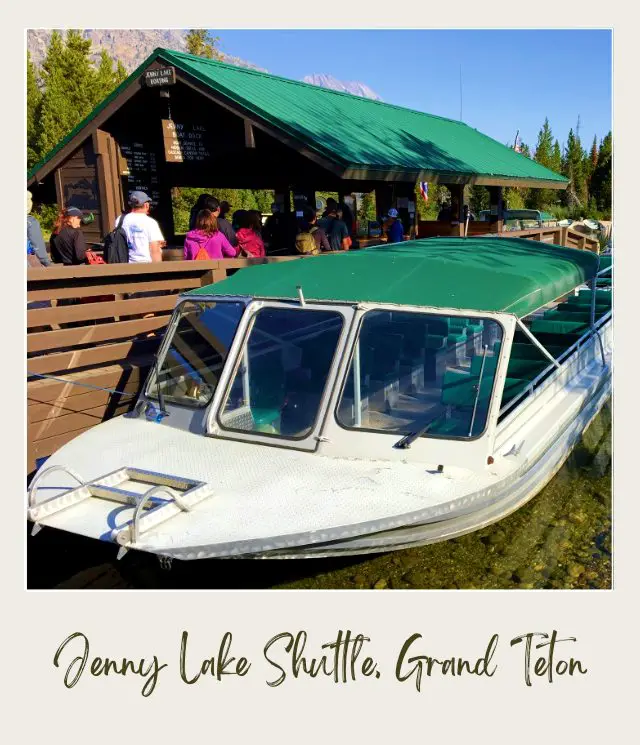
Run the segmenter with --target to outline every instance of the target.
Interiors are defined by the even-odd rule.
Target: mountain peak
[[[91,39],[93,46],[92,58],[94,62],[99,62],[99,53],[104,48],[113,59],[121,62],[129,74],[137,67],[158,47],[184,52],[187,52],[186,41],[187,30],[157,29],[101,29],[97,30],[87,29],[82,32],[84,38]],[[44,29],[29,29],[27,33],[27,47],[36,66],[40,66],[44,60],[51,36],[52,31]],[[266,70],[240,58],[222,52],[224,62],[238,66],[265,72]]]
[[[303,78],[304,82],[338,91],[350,93],[362,97],[374,100],[382,101],[382,98],[364,83],[357,81],[342,81],[327,73],[314,73]]]

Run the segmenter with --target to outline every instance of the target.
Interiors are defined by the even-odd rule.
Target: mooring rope
[[[136,397],[138,393],[128,393],[126,392],[79,382],[61,378],[55,376],[44,374],[40,374],[27,371],[27,375],[34,377],[48,379],[67,384],[76,385],[96,390],[99,390],[128,397]]]

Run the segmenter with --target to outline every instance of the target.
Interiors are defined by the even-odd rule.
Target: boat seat
[[[524,359],[511,358],[508,365],[507,374],[507,378],[518,378],[530,381],[537,377],[545,368],[552,364],[549,360],[545,361]]]
[[[476,397],[477,392],[478,376],[466,371],[450,370],[446,370],[443,379],[441,398],[441,402],[445,405],[450,405],[458,407],[473,407]],[[487,401],[490,395],[493,384],[493,375],[482,379],[480,395],[478,401]]]
[[[556,334],[581,334],[588,328],[588,323],[580,321],[555,321],[543,319],[535,319],[530,326],[531,333],[537,336],[539,333]]]
[[[592,304],[588,303],[566,302],[556,308],[565,313],[581,313],[585,312],[590,313]],[[597,303],[595,307],[595,311],[596,317],[600,317],[611,310],[611,306],[607,304]]]
[[[591,298],[582,296],[573,296],[564,303],[565,307],[578,307],[591,308]],[[603,308],[610,309],[612,304],[610,300],[605,300],[600,298],[596,298],[596,308]]]
[[[591,316],[590,311],[587,310],[583,311],[573,310],[575,311],[565,311],[558,309],[554,309],[545,312],[544,317],[545,320],[560,321],[566,321],[579,323],[580,322],[589,325]]]
[[[515,343],[512,345],[511,358],[544,361],[547,359],[543,357],[542,353],[536,346],[529,342],[530,343]],[[550,354],[555,357],[559,356],[566,348],[564,345],[562,346],[556,346],[546,347]]]
[[[554,355],[556,358],[570,347],[582,337],[583,333],[562,333],[541,332],[536,333],[536,337],[544,347],[548,349],[555,348],[559,349],[560,351]]]
[[[530,380],[526,380],[515,378],[507,378],[505,384],[500,405],[500,408],[504,407],[507,403],[517,396],[530,384]]]
[[[611,290],[600,289],[596,289],[596,302],[606,302],[611,303],[612,299],[612,295]],[[591,299],[592,290],[588,289],[580,290],[578,297],[582,299],[586,298]]]
[[[492,356],[486,355],[483,376],[487,374],[494,375],[497,367],[498,360],[498,356]],[[479,375],[482,368],[483,355],[476,355],[471,358],[470,372],[474,375]]]

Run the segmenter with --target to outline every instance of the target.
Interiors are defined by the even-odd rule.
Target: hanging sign
[[[176,122],[172,120],[162,120],[162,124],[165,158],[167,162],[187,162],[204,161],[210,157],[206,139],[208,134],[204,125],[192,123],[188,124]]]
[[[173,85],[176,84],[175,67],[166,67],[147,70],[144,73],[144,84],[148,87],[157,87]]]

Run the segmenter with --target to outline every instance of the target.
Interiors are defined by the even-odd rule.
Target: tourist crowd
[[[264,257],[268,251],[287,249],[306,255],[344,251],[351,249],[354,226],[353,214],[347,204],[328,198],[324,212],[319,205],[297,204],[295,211],[285,212],[277,202],[272,203],[271,213],[263,225],[262,214],[256,210],[236,210],[230,220],[231,205],[208,194],[201,194],[190,212],[189,229],[185,237],[183,256],[187,260],[218,259],[236,257],[257,258]],[[27,266],[48,266],[52,263],[67,265],[91,263],[146,263],[162,261],[162,249],[167,245],[157,220],[151,216],[152,199],[141,190],[129,193],[128,210],[116,218],[112,232],[104,238],[104,259],[98,256],[88,247],[81,228],[86,218],[78,207],[69,207],[60,212],[51,233],[49,259],[38,220],[31,214],[32,204],[31,194],[27,190]],[[390,209],[382,227],[390,243],[403,241],[403,227],[396,209]]]

